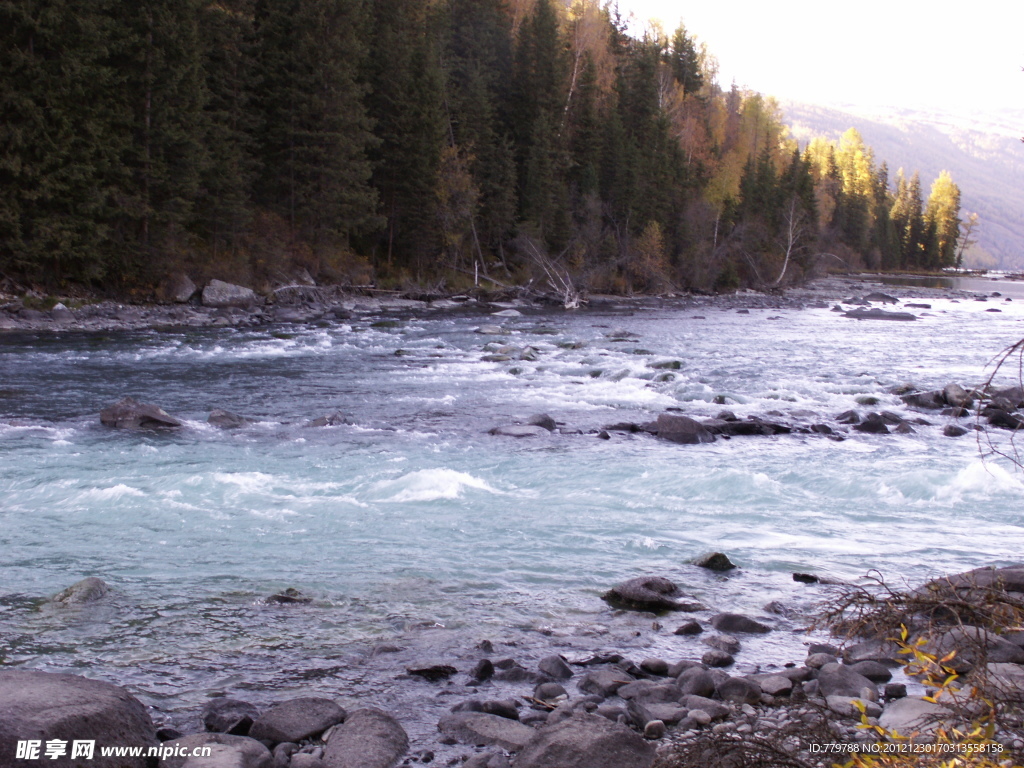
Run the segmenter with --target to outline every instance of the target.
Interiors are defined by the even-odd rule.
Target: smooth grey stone
[[[832,663],[821,666],[817,679],[819,690],[822,696],[826,697],[835,695],[853,697],[862,697],[862,692],[865,688],[878,692],[874,682],[853,670],[850,666]]]
[[[935,703],[927,702],[920,698],[908,697],[897,699],[887,704],[879,718],[879,725],[884,728],[897,731],[902,735],[909,736],[915,732],[932,733],[941,723],[947,723],[953,714],[951,710]]]
[[[158,746],[155,729],[145,706],[122,688],[100,681],[69,674],[57,674],[25,669],[0,669],[0,763],[12,765],[18,741],[30,738],[45,741],[55,739],[87,739],[96,741],[95,758],[88,762],[89,768],[147,768],[148,758],[101,757],[99,748],[106,746]],[[69,766],[71,762],[42,760],[41,763]]]
[[[329,728],[343,721],[346,716],[346,711],[332,700],[318,697],[301,697],[278,703],[263,711],[250,728],[249,736],[255,739],[269,741],[274,743],[297,742],[321,734]]]
[[[531,741],[514,759],[511,768],[650,768],[655,755],[655,748],[651,744],[625,726],[610,722],[605,718],[590,714],[578,714],[555,724],[540,729]]]
[[[394,718],[378,709],[368,708],[354,711],[346,719],[344,723],[332,729],[323,758],[328,768],[393,768],[408,750],[409,744],[407,733]]]
[[[481,712],[460,712],[445,715],[439,720],[438,729],[442,734],[453,738],[462,743],[474,746],[497,746],[510,751],[521,750],[535,734],[534,729],[515,720]]]
[[[159,762],[160,768],[272,768],[275,762],[271,753],[263,744],[249,737],[218,733],[192,734],[163,745],[168,748],[180,748],[187,754],[200,747],[209,747],[211,752],[209,756],[169,757]]]
[[[538,664],[538,668],[540,672],[556,680],[565,680],[573,677],[574,673],[571,668],[561,656],[555,655],[544,657]]]

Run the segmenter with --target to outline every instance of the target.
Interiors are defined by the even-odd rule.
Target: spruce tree
[[[439,67],[439,54],[432,28],[428,28],[428,4],[423,0],[376,0],[373,4],[373,31],[367,68],[370,90],[367,101],[379,142],[370,155],[374,165],[373,184],[379,193],[386,224],[380,245],[389,266],[394,260],[414,267],[421,276],[429,255],[438,251],[434,198],[441,150],[446,138],[442,97],[442,74]]]
[[[53,285],[74,282],[99,282],[110,271],[111,220],[121,198],[119,166],[127,137],[121,129],[120,105],[110,97],[118,91],[117,73],[109,63],[108,47],[118,10],[112,2],[94,2],[80,8],[62,0],[8,0],[0,3],[0,111],[4,117],[0,126],[0,271]]]
[[[293,234],[318,249],[345,248],[351,236],[379,225],[376,193],[369,184],[371,169],[366,150],[374,142],[363,101],[367,89],[358,79],[365,52],[365,9],[361,0],[260,0],[255,11],[260,83],[256,103],[261,126],[257,151],[261,172],[257,185],[257,200],[262,207],[281,216]]]
[[[241,237],[248,231],[253,213],[252,193],[259,170],[255,154],[259,135],[260,119],[254,103],[258,81],[254,19],[255,0],[217,0],[205,4],[200,11],[200,29],[202,38],[204,71],[207,98],[203,114],[206,161],[202,171],[197,211],[198,230],[213,248],[237,246]]]
[[[560,133],[561,113],[564,103],[567,74],[567,63],[558,28],[558,21],[551,0],[538,0],[521,29],[515,53],[514,67],[512,127],[516,145],[519,180],[520,214],[536,235],[545,240],[550,247],[560,250],[568,239],[568,191],[565,181],[565,158],[563,137]]]
[[[120,160],[127,177],[120,190],[121,202],[115,222],[123,280],[154,280],[190,246],[188,228],[192,223],[205,155],[203,140],[203,111],[206,100],[198,26],[198,0],[146,0],[140,3],[117,0],[111,9],[117,14],[110,43],[111,61],[119,73],[119,84],[112,97],[124,121],[115,131],[129,137]]]
[[[445,49],[446,76],[445,95],[450,140],[468,155],[474,184],[479,192],[478,237],[481,249],[492,254],[502,254],[504,241],[513,233],[517,217],[516,164],[509,122],[511,111],[512,53],[511,20],[501,0],[451,0],[448,12],[448,31]]]

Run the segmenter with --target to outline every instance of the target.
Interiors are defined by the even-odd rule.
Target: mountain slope
[[[892,180],[898,168],[920,171],[925,195],[941,170],[949,170],[962,192],[962,218],[973,211],[979,214],[979,223],[972,237],[978,244],[968,256],[968,264],[1013,270],[1024,269],[1024,144],[1019,140],[1024,131],[1024,110],[1006,110],[1002,120],[945,112],[928,112],[897,108],[868,110],[849,106],[826,107],[786,101],[782,107],[793,134],[803,144],[816,135],[836,140],[848,128],[855,127],[874,150],[876,164],[888,162]]]

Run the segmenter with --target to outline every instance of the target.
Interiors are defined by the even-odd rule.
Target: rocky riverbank
[[[213,280],[201,290],[189,281],[177,290],[166,289],[164,303],[132,304],[106,300],[65,299],[52,302],[39,295],[0,295],[0,331],[59,332],[100,332],[181,328],[255,327],[278,324],[327,323],[383,313],[435,313],[443,310],[497,315],[545,310],[561,304],[557,297],[520,290],[476,291],[472,294],[448,295],[366,290],[351,292],[339,287],[298,284],[279,287],[263,296],[246,287]],[[891,312],[881,308],[898,305],[892,287],[860,277],[827,277],[784,293],[768,294],[751,291],[711,296],[680,294],[646,297],[590,296],[583,309],[634,311],[646,308],[669,307],[699,310],[716,308],[740,311],[755,309],[791,309],[838,307],[855,319],[909,319],[913,309],[918,312],[930,308],[916,300],[941,297],[962,301],[992,299],[994,312],[997,304],[1010,299],[984,296],[973,292],[919,287],[900,287],[903,311]]]
[[[775,755],[765,765],[806,767],[831,765],[842,756],[835,745],[887,741],[894,732],[933,741],[936,729],[985,716],[970,688],[999,704],[998,722],[987,747],[997,765],[1017,765],[1024,754],[1020,705],[1024,700],[1024,632],[991,622],[1017,622],[1024,607],[1024,566],[978,570],[933,581],[894,600],[890,591],[887,613],[850,612],[868,591],[838,587],[830,605],[857,620],[860,635],[844,642],[808,643],[805,658],[744,670],[735,657],[750,638],[781,631],[769,610],[761,617],[711,611],[689,599],[669,578],[636,578],[611,588],[604,599],[672,631],[681,638],[700,636],[701,658],[632,658],[611,650],[578,658],[554,648],[535,662],[520,662],[499,642],[480,641],[472,665],[461,657],[399,662],[402,648],[382,644],[372,655],[394,659],[391,685],[433,689],[430,712],[382,711],[369,696],[354,706],[351,692],[339,689],[335,695],[261,696],[258,705],[239,692],[214,692],[193,720],[202,726],[193,732],[169,726],[122,687],[73,675],[0,666],[0,765],[30,765],[39,758],[54,766],[150,766],[154,760],[103,757],[101,747],[153,747],[171,768],[380,768],[425,764],[493,768],[677,768],[723,764],[729,755]],[[890,638],[899,636],[899,624],[909,628],[905,645],[953,661],[961,677],[928,700],[920,695],[922,679],[892,682],[904,656]],[[51,599],[52,610],[85,611],[109,598],[111,589],[99,579],[89,577]],[[722,572],[733,568],[727,557],[717,552],[693,565]],[[95,742],[95,759],[83,764],[71,757],[76,741]],[[304,604],[303,595],[290,590],[267,598],[267,603]],[[40,755],[25,762],[13,757],[34,739]],[[425,716],[437,719],[432,732],[407,727]],[[192,751],[209,746],[209,757]]]

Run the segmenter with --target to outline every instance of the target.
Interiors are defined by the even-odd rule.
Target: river
[[[941,436],[947,419],[931,413],[913,435],[780,435],[684,446],[621,431],[599,440],[594,432],[611,422],[647,422],[669,407],[703,418],[727,408],[741,417],[778,411],[791,420],[831,419],[841,411],[887,409],[915,417],[889,389],[909,381],[922,388],[983,382],[995,355],[1024,335],[1024,303],[933,300],[917,322],[857,321],[824,308],[792,310],[611,306],[577,312],[524,310],[521,316],[496,317],[477,311],[366,314],[345,322],[253,329],[154,331],[102,335],[8,334],[0,338],[0,651],[4,663],[86,674],[126,685],[168,723],[193,725],[198,705],[215,692],[270,701],[283,692],[316,691],[396,708],[409,698],[392,684],[394,664],[427,653],[471,663],[477,641],[491,639],[508,655],[529,660],[553,646],[568,654],[613,648],[642,656],[698,657],[705,647],[645,618],[614,613],[599,596],[614,583],[642,573],[666,575],[711,608],[746,612],[772,621],[779,631],[745,642],[744,663],[801,659],[802,620],[763,613],[768,601],[805,609],[817,598],[816,588],[792,582],[793,570],[854,580],[871,569],[908,581],[976,566],[1019,562],[1024,541],[1024,482],[1009,461],[983,457],[986,441]],[[128,394],[158,404],[187,423],[171,433],[115,431],[99,425],[98,410]],[[113,587],[114,599],[82,613],[55,610],[42,599],[91,574]],[[560,433],[524,439],[491,436],[488,429],[544,412],[563,425]],[[706,573],[688,562],[710,549],[724,551],[741,567],[727,577]],[[218,430],[205,422],[214,407],[255,419],[241,430]],[[313,598],[309,605],[266,605],[262,598],[290,586]],[[321,428],[304,426],[309,419],[338,411],[348,423]],[[383,642],[406,649],[388,663],[370,652]],[[502,327],[498,336],[476,332],[488,324]]]

